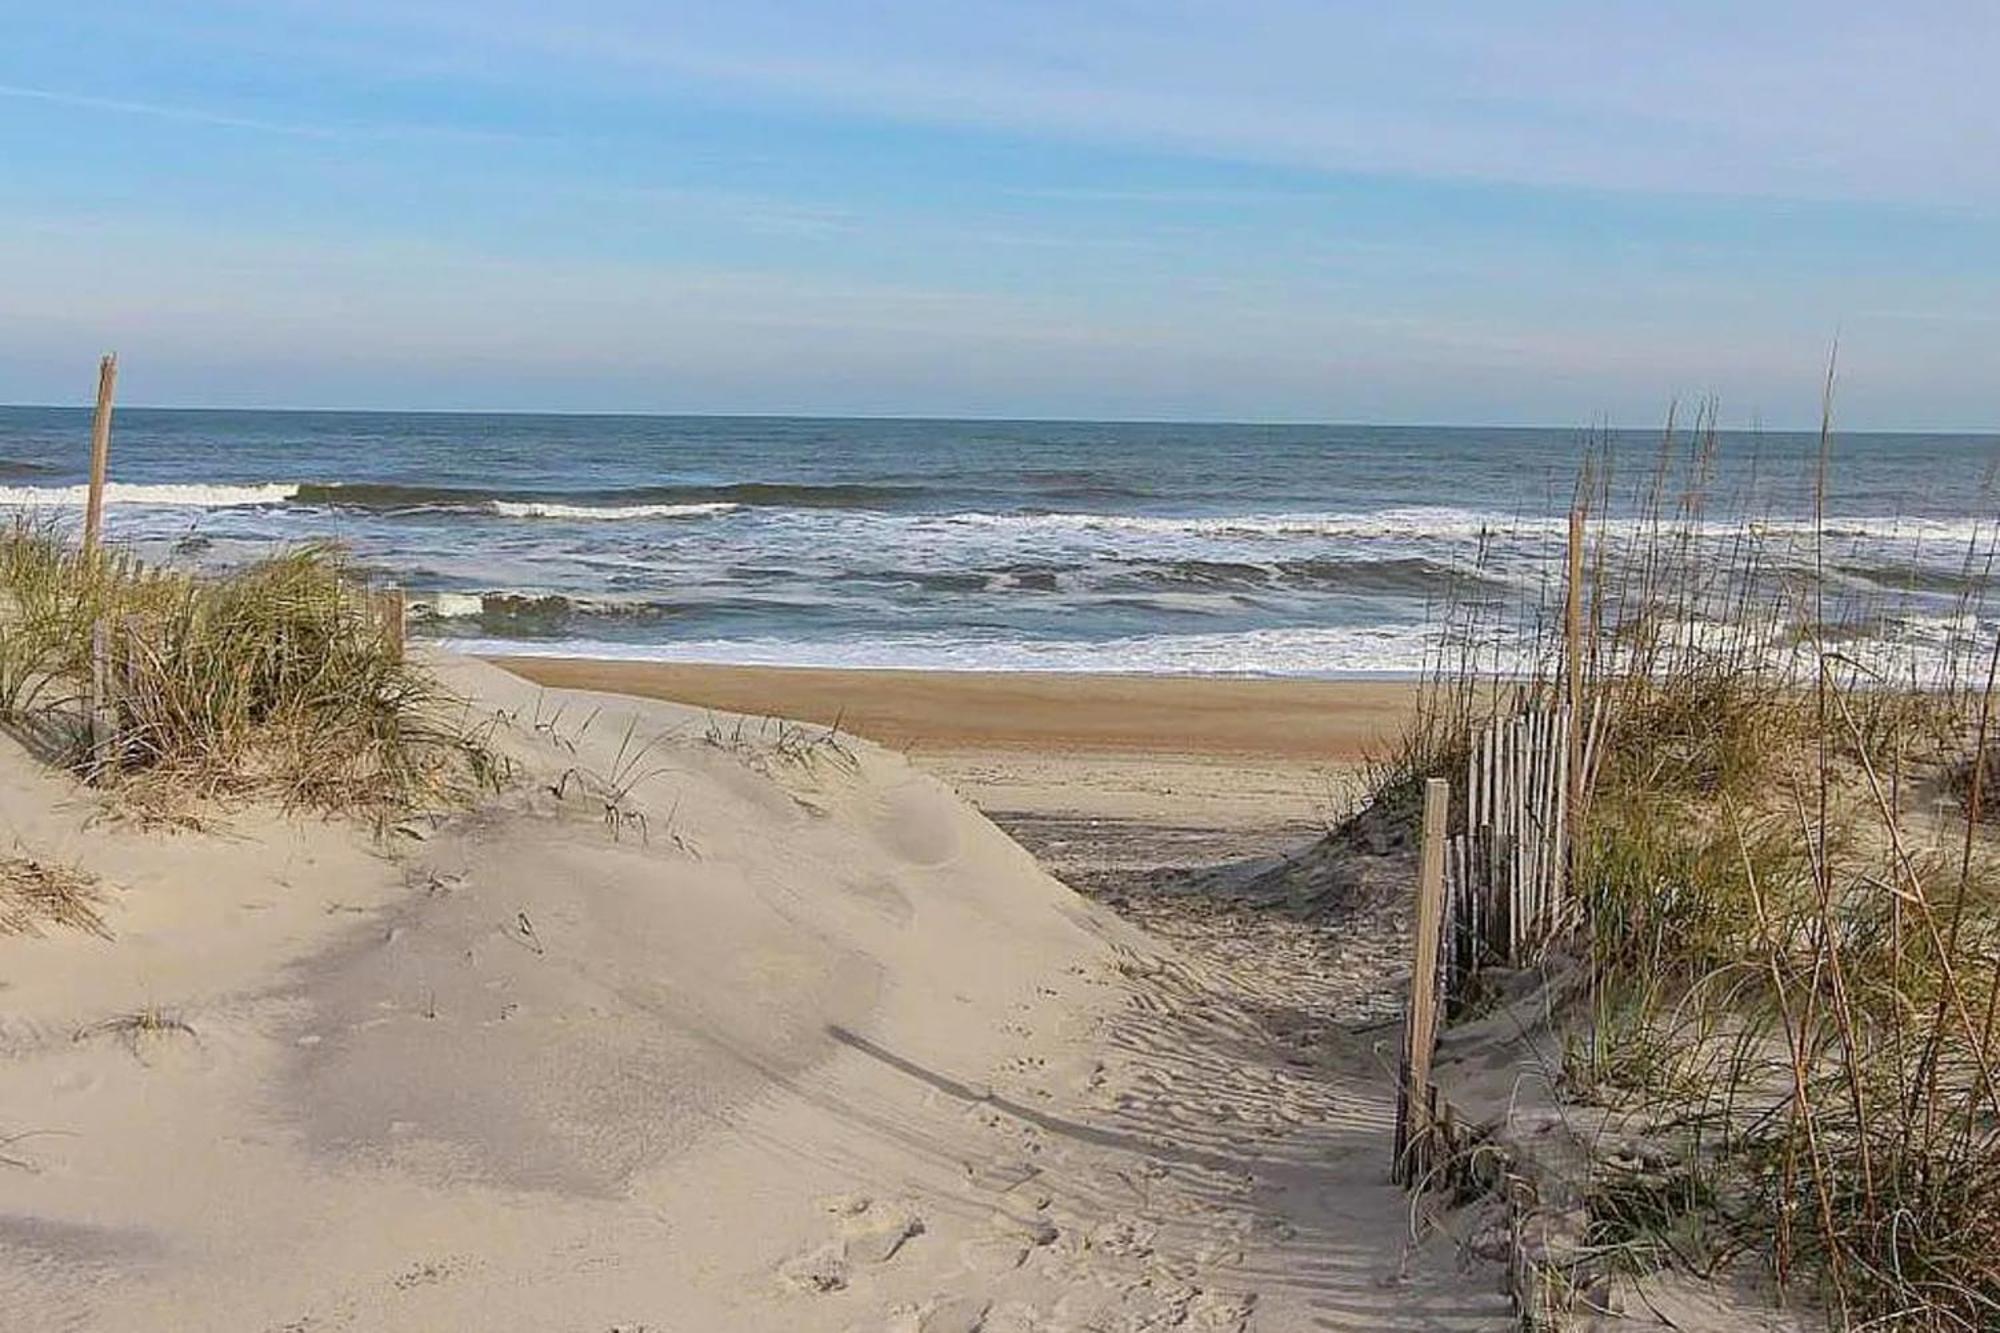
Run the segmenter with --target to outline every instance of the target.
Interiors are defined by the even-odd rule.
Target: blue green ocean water
[[[223,566],[283,545],[331,539],[412,594],[420,632],[486,650],[772,664],[1327,675],[1420,669],[1440,603],[1454,595],[1528,603],[1551,576],[1579,460],[1589,442],[1610,450],[1614,523],[1638,521],[1634,500],[1660,456],[1659,433],[1554,429],[147,410],[128,408],[116,416],[108,528],[154,558]],[[1821,547],[1832,577],[1884,608],[1864,633],[1923,638],[1963,621],[1981,537],[1991,532],[2000,435],[1838,435]],[[1720,537],[1734,524],[1810,530],[1816,435],[1725,433],[1709,488],[1743,507],[1707,520]],[[0,506],[67,517],[77,512],[87,455],[87,411],[0,407]]]

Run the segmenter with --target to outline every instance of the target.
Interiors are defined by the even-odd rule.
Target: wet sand
[[[747,667],[526,657],[499,659],[506,668],[541,684],[667,699],[716,710],[829,724],[904,751],[1003,749],[1036,751],[1250,756],[1316,764],[1357,762],[1390,739],[1415,696],[1412,682],[994,672],[946,672]]]

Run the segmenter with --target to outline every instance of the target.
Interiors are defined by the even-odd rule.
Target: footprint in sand
[[[784,1262],[778,1269],[778,1275],[786,1285],[811,1294],[824,1294],[844,1289],[848,1285],[849,1267],[843,1248],[838,1241],[823,1244]]]
[[[1021,1301],[1010,1301],[997,1304],[988,1312],[979,1333],[1042,1333],[1047,1327],[1036,1307]]]
[[[1059,1300],[1048,1324],[1029,1327],[1046,1328],[1050,1333],[1153,1333],[1157,1330],[1198,1330],[1202,1333],[1244,1333],[1257,1300],[1254,1294],[1207,1291],[1160,1273],[1129,1281],[1078,1284]]]
[[[1151,1255],[1158,1228],[1133,1215],[1121,1214],[1092,1228],[1084,1239],[1085,1249],[1125,1258],[1143,1258]]]
[[[867,1217],[847,1230],[842,1240],[847,1257],[852,1261],[869,1264],[885,1263],[895,1256],[906,1242],[924,1231],[923,1223],[917,1215],[907,1210],[892,1210],[881,1215]]]
[[[983,1296],[960,1294],[941,1294],[920,1305],[904,1303],[891,1307],[886,1323],[881,1326],[883,1333],[998,1333],[999,1327],[987,1321],[994,1305]]]
[[[1245,1329],[1256,1302],[1254,1293],[1231,1293],[1202,1291],[1188,1304],[1184,1327],[1211,1333],[1239,1333]]]
[[[995,1234],[977,1237],[961,1242],[957,1251],[961,1264],[972,1273],[988,1276],[999,1276],[1016,1270],[1024,1264],[1030,1252],[1030,1246],[1020,1237]]]
[[[781,1281],[802,1291],[821,1294],[845,1289],[855,1267],[885,1264],[896,1256],[908,1240],[924,1232],[922,1217],[913,1209],[901,1203],[874,1200],[864,1195],[839,1195],[820,1201],[824,1210],[836,1216],[836,1236],[781,1264],[778,1271]]]
[[[1033,1248],[1047,1247],[1054,1244],[1060,1236],[1060,1229],[1053,1221],[1037,1212],[1029,1213],[1013,1212],[1002,1210],[993,1214],[992,1223],[996,1233],[1020,1241]]]
[[[985,1234],[963,1246],[969,1262],[984,1261],[1001,1270],[1019,1267],[1032,1252],[1054,1246],[1064,1233],[1045,1212],[1051,1201],[1046,1194],[1033,1197],[1024,1197],[996,1210],[990,1215]]]
[[[979,1189],[1005,1194],[1015,1189],[1040,1173],[1041,1167],[1020,1158],[1002,1158],[978,1164],[968,1162],[965,1167],[969,1182]]]
[[[992,1303],[983,1297],[962,1295],[941,1297],[931,1303],[918,1320],[916,1333],[982,1333]]]

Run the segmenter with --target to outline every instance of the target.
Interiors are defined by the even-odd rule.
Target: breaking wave
[[[107,505],[148,505],[190,508],[224,508],[283,504],[292,499],[300,488],[286,483],[240,485],[196,483],[184,484],[154,484],[114,482],[105,485],[104,500]],[[19,486],[0,487],[0,506],[22,508],[49,507],[81,507],[87,503],[88,486],[77,485],[45,487]]]
[[[393,483],[356,482],[300,485],[292,498],[302,504],[393,513],[422,510],[450,510],[493,513],[508,517],[570,519],[636,519],[720,514],[747,507],[767,508],[887,510],[916,505],[930,492],[919,486],[840,484],[811,485],[749,482],[710,486],[690,485],[633,487],[565,492],[405,485]]]

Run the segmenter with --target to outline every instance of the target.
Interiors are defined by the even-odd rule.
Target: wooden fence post
[[[1585,712],[1582,704],[1584,637],[1583,633],[1582,586],[1586,524],[1586,507],[1581,501],[1573,505],[1569,517],[1565,611],[1566,690],[1568,713],[1563,755],[1564,777],[1563,806],[1560,823],[1559,870],[1566,889],[1574,867],[1570,850],[1582,834],[1582,811],[1585,770],[1583,751]]]
[[[386,636],[395,660],[401,661],[404,657],[406,636],[406,599],[402,588],[392,586],[383,593],[383,608]]]
[[[1419,867],[1413,959],[1405,1037],[1405,1075],[1402,1088],[1395,1176],[1406,1184],[1421,1182],[1429,1173],[1433,1131],[1433,1095],[1430,1077],[1437,1033],[1439,963],[1444,913],[1446,834],[1450,786],[1444,778],[1426,780]]]
[[[103,763],[115,743],[115,716],[111,702],[110,630],[107,622],[101,618],[94,621],[91,628],[88,694],[86,702],[90,762],[93,770]]]
[[[93,421],[91,456],[82,550],[87,557],[95,553],[101,539],[103,498],[106,478],[117,367],[115,352],[101,358],[99,384]]]

